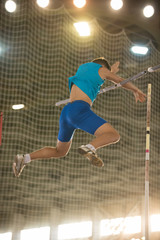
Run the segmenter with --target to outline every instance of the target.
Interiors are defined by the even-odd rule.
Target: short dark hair
[[[93,60],[92,61],[92,62],[103,65],[108,69],[111,71],[111,67],[108,62],[104,57],[100,57],[98,58],[97,58]]]

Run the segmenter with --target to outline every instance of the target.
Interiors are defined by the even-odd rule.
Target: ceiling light
[[[113,9],[116,10],[120,10],[118,9],[122,8],[123,4],[123,1],[121,0],[111,0],[110,4]]]
[[[131,51],[136,54],[146,55],[148,51],[148,48],[147,47],[139,46],[135,46],[137,45],[131,47]]]
[[[80,36],[89,36],[90,34],[90,28],[88,23],[86,22],[77,22],[79,23],[74,23],[74,27],[75,27]]]
[[[17,105],[13,105],[12,108],[14,110],[19,110],[24,108],[24,104],[15,104]]]
[[[15,2],[11,0],[7,0],[5,4],[5,8],[7,11],[11,13],[15,11],[16,9],[16,3]]]
[[[152,17],[154,13],[154,9],[153,6],[149,5],[148,5],[144,7],[143,12],[144,16],[147,18],[148,18]]]
[[[86,2],[86,0],[73,0],[74,5],[78,8],[83,8],[85,6]]]
[[[37,3],[39,7],[44,8],[48,6],[49,4],[49,0],[37,0]]]

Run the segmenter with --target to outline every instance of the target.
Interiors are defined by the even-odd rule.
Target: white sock
[[[89,144],[87,144],[86,147],[87,147],[93,151],[95,154],[96,150],[95,147],[93,145]]]
[[[26,164],[30,162],[31,162],[30,154],[25,154],[24,157],[24,163]]]

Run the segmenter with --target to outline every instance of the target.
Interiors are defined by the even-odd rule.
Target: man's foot
[[[103,161],[98,157],[96,153],[86,146],[84,145],[80,146],[78,149],[78,154],[79,152],[82,156],[83,155],[88,158],[91,164],[98,167],[103,167],[104,165]]]
[[[12,168],[13,166],[13,171],[16,177],[19,177],[23,170],[26,165],[24,162],[24,155],[20,154],[18,154],[18,156],[17,154],[13,163],[13,164]]]

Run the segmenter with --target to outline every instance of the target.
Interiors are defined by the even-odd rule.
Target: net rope
[[[95,20],[91,21],[91,37],[81,38],[73,27],[74,20],[63,7],[56,10],[42,10],[36,7],[34,1],[23,1],[20,11],[15,14],[8,14],[4,10],[0,17],[2,27],[0,37],[3,48],[0,57],[0,69],[1,73],[0,82],[1,89],[0,100],[0,112],[2,111],[4,117],[3,121],[2,144],[0,148],[0,173],[1,177],[0,202],[3,207],[0,211],[0,229],[12,229],[13,223],[24,227],[47,223],[51,221],[49,217],[52,209],[58,209],[63,215],[63,221],[71,217],[75,219],[82,218],[90,219],[93,209],[98,209],[102,219],[109,216],[113,218],[125,216],[138,203],[135,214],[142,215],[142,209],[144,193],[145,143],[146,113],[146,103],[136,104],[131,93],[121,88],[99,95],[93,106],[93,111],[109,122],[121,135],[120,143],[100,149],[98,153],[103,160],[105,165],[103,169],[98,169],[90,165],[85,158],[79,156],[76,149],[82,144],[86,144],[92,139],[90,135],[80,130],[76,131],[70,152],[65,158],[49,160],[41,160],[35,161],[28,165],[19,179],[14,177],[12,171],[12,163],[17,153],[28,153],[45,146],[55,146],[59,127],[59,117],[63,106],[56,107],[55,102],[69,97],[68,82],[68,77],[74,75],[79,65],[100,56],[107,58],[112,65],[117,60],[121,61],[119,74],[122,78],[127,78],[149,67],[160,63],[160,54],[149,41],[149,54],[145,56],[137,56],[130,53],[130,48],[133,44],[122,30],[119,34],[110,34],[104,31]],[[151,132],[150,191],[151,202],[150,213],[160,213],[160,193],[159,189],[160,175],[159,147],[160,143],[159,137],[160,127],[159,123],[160,115],[160,80],[160,72],[147,74],[134,84],[147,94],[147,83],[152,82]],[[25,109],[17,111],[12,110],[12,104],[25,103]],[[22,215],[23,221],[16,218],[17,214]],[[103,87],[109,86],[110,82],[106,81]]]

